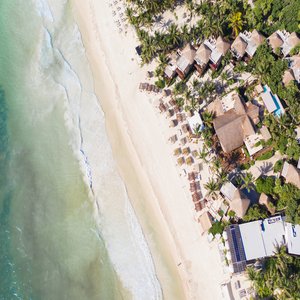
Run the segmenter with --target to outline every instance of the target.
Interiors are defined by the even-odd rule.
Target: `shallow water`
[[[0,299],[158,299],[162,297],[150,253],[127,196],[125,188],[117,172],[105,132],[104,117],[93,91],[93,81],[86,58],[79,31],[73,20],[67,1],[30,1],[4,0],[0,6],[0,186]],[[88,141],[90,131],[95,132],[101,143],[97,152],[102,165],[95,166],[90,155],[94,151]],[[89,109],[98,111],[96,125],[88,119]],[[98,202],[98,210],[95,209],[95,197]]]

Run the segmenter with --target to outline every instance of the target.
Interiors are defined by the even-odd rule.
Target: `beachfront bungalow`
[[[177,58],[176,65],[177,66],[176,71],[180,78],[183,79],[184,79],[192,68],[194,63],[194,59],[196,54],[196,50],[190,45],[192,44],[188,44],[180,51],[178,51],[179,57]]]
[[[250,103],[245,104],[236,92],[233,92],[224,97],[220,100],[214,101],[213,105],[208,107],[208,110],[214,113],[216,117],[213,121],[213,125],[216,133],[218,137],[219,141],[224,152],[228,153],[240,147],[244,144],[245,139],[250,136],[255,135],[255,130],[253,124],[257,124],[259,121],[259,107],[249,102]]]
[[[263,43],[265,39],[263,35],[258,32],[257,30],[253,30],[252,32],[244,31],[243,33],[239,33],[239,34],[232,44],[231,47],[231,51],[234,57],[238,60],[241,60],[246,54],[251,59],[254,55],[258,47],[259,46]]]
[[[217,39],[211,38],[204,41],[205,46],[209,48],[211,52],[209,61],[209,65],[211,69],[216,70],[219,66],[223,56],[227,53],[230,48],[230,43],[226,42],[223,37],[219,36]]]
[[[239,218],[243,218],[247,211],[250,204],[250,200],[247,197],[241,190],[236,187],[229,181],[222,185],[221,189],[220,190],[221,194],[229,204],[230,210],[234,211],[237,217]]]
[[[263,90],[264,92],[260,94],[261,97],[265,106],[269,113],[273,113],[276,116],[284,115],[285,111],[280,100],[276,94],[273,94],[269,87],[266,84],[263,88]]]
[[[282,80],[284,85],[287,86],[291,81],[295,81],[300,84],[300,55],[294,55],[294,56],[287,58],[288,62],[289,69],[285,71],[284,75],[283,76],[283,80]]]
[[[289,55],[290,51],[295,47],[300,44],[300,39],[297,34],[298,33],[292,32],[294,33],[289,33],[284,30],[276,30],[267,40],[268,44],[269,44],[275,54],[277,51],[277,49],[280,49],[280,52],[285,56]]]
[[[202,75],[206,69],[207,66],[209,61],[210,57],[212,51],[203,43],[202,43],[198,49],[197,49],[195,57],[195,67],[199,74]]]
[[[206,40],[201,44],[196,53],[195,60],[195,66],[200,75],[202,75],[206,69],[207,66],[209,65],[211,69],[215,70],[219,66],[223,56],[227,53],[230,47],[230,43],[229,43],[223,39],[224,38],[220,36],[216,39],[212,38]]]
[[[281,176],[284,177],[286,182],[289,183],[293,184],[300,189],[300,170],[298,169],[294,166],[285,161],[281,172]]]

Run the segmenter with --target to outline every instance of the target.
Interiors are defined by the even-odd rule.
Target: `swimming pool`
[[[264,92],[265,93],[269,93],[272,99],[274,104],[277,107],[273,110],[273,114],[278,117],[284,114],[285,112],[285,111],[277,95],[272,93],[270,89],[266,84],[263,88]]]

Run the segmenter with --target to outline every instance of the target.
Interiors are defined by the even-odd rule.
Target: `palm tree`
[[[218,171],[217,174],[218,179],[220,184],[221,185],[228,181],[228,176],[227,172],[223,169],[222,169]]]
[[[217,191],[219,191],[219,183],[215,180],[212,178],[209,179],[209,180],[204,186],[208,192],[208,194],[214,197],[215,196],[217,196]]]
[[[199,158],[203,160],[203,161],[207,163],[208,162],[207,158],[209,154],[209,152],[208,152],[206,147],[204,145],[201,151],[200,150],[198,157],[199,155]]]
[[[254,178],[252,174],[247,172],[247,173],[241,175],[241,180],[242,178],[243,184],[241,186],[242,190],[243,188],[247,188],[246,189],[249,193],[251,190],[255,190],[255,186],[253,185],[254,179]]]
[[[170,43],[175,46],[177,46],[180,42],[180,37],[178,33],[178,28],[176,24],[172,23],[169,27],[168,31],[169,39]]]
[[[232,14],[230,18],[229,19],[229,24],[228,26],[233,29],[232,30],[234,34],[235,37],[237,37],[239,33],[242,29],[243,23],[242,17],[242,13],[241,12],[237,12],[233,14]]]
[[[202,114],[202,118],[205,125],[206,126],[209,128],[212,128],[213,119],[214,115],[213,113],[208,111],[204,111]]]
[[[189,29],[187,24],[184,24],[181,28],[181,33],[183,41],[185,42],[189,41],[190,38],[190,34]]]

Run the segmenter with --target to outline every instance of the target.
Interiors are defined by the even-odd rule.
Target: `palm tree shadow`
[[[262,166],[258,167],[258,169],[262,175],[265,175],[271,171],[272,171],[273,167],[273,164],[270,162],[264,162]]]

